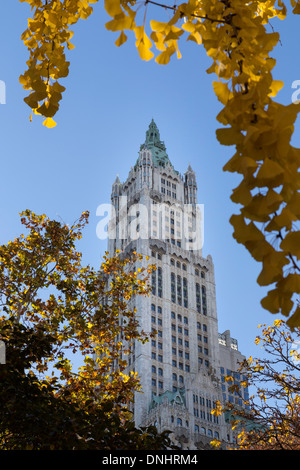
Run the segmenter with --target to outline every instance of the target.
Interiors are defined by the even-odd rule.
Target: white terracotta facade
[[[143,265],[156,264],[157,268],[152,279],[152,294],[148,297],[138,297],[133,301],[142,331],[150,332],[154,328],[158,333],[156,338],[145,344],[136,342],[128,359],[128,370],[136,370],[139,376],[143,393],[136,393],[133,411],[136,426],[155,424],[160,431],[171,429],[174,441],[184,449],[204,449],[214,436],[225,442],[234,438],[223,416],[217,418],[210,414],[215,402],[229,399],[239,405],[238,397],[229,395],[224,375],[231,373],[235,375],[235,380],[241,380],[236,373],[239,363],[243,358],[237,347],[237,341],[231,338],[229,330],[219,335],[214,267],[211,255],[204,258],[202,254],[203,208],[197,204],[197,187],[196,176],[189,164],[183,176],[173,168],[153,119],[146,134],[145,143],[141,145],[138,159],[124,184],[117,177],[112,186],[111,202],[115,209],[115,220],[111,222],[110,227],[114,234],[108,242],[108,251],[112,255],[117,248],[126,254],[135,251],[144,255]]]

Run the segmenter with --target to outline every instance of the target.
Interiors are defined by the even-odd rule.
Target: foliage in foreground
[[[148,341],[148,334],[139,330],[137,312],[129,308],[130,299],[135,295],[148,295],[148,277],[153,267],[137,267],[142,261],[141,256],[134,253],[127,259],[118,254],[111,258],[106,255],[98,271],[89,266],[82,266],[81,255],[76,249],[76,244],[88,219],[88,214],[84,213],[76,224],[70,227],[26,210],[21,219],[28,233],[0,247],[0,326],[1,338],[6,346],[6,364],[0,365],[0,449],[161,449],[169,445],[168,433],[158,434],[155,428],[135,429],[128,408],[135,391],[139,389],[139,382],[136,374],[125,375],[126,358],[133,340]],[[79,369],[72,367],[72,360],[79,361]]]
[[[275,320],[272,326],[263,326],[261,335],[256,338],[256,343],[261,344],[264,352],[261,358],[248,358],[241,364],[240,371],[245,378],[244,382],[236,385],[232,377],[227,377],[228,386],[232,394],[243,400],[243,406],[248,405],[249,411],[228,403],[223,407],[216,408],[215,414],[224,413],[229,418],[237,440],[236,448],[242,450],[300,450],[300,423],[299,419],[300,407],[300,332],[299,328],[292,335],[284,320]],[[250,386],[255,391],[248,401],[243,398],[243,386]],[[214,444],[218,446],[221,442],[215,441]]]

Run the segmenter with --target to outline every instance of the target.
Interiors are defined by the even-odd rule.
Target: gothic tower
[[[107,245],[111,256],[117,248],[126,254],[135,251],[144,255],[143,265],[156,264],[157,268],[152,277],[152,292],[150,296],[134,298],[132,307],[136,307],[141,329],[148,332],[154,329],[158,332],[156,338],[144,344],[136,342],[128,359],[128,370],[137,371],[143,391],[136,393],[133,410],[136,425],[141,426],[155,423],[159,430],[172,429],[174,441],[183,448],[203,448],[215,437],[225,441],[232,438],[224,417],[216,417],[210,414],[215,402],[229,397],[223,373],[236,374],[238,363],[244,357],[238,352],[236,340],[230,339],[230,332],[218,334],[218,324],[214,267],[211,255],[203,257],[202,252],[203,212],[197,201],[197,188],[196,175],[189,164],[183,177],[172,165],[156,124],[152,119],[146,134],[145,142],[140,146],[139,155],[125,182],[121,183],[118,176],[112,186],[111,201],[115,214],[109,226],[115,230]]]

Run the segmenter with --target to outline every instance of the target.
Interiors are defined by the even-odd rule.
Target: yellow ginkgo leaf
[[[155,59],[158,64],[165,65],[169,63],[171,55],[174,53],[175,53],[176,50],[174,46],[170,46],[172,47],[168,47],[167,49],[157,56],[157,58]]]
[[[238,203],[245,205],[249,204],[251,202],[252,196],[251,192],[248,185],[246,184],[244,180],[243,180],[238,187],[234,189],[232,194],[230,198],[233,202]]]
[[[43,125],[48,128],[52,128],[56,126],[58,124],[51,118],[47,118],[43,121]]]
[[[161,33],[155,32],[153,31],[150,36],[154,43],[157,49],[157,50],[162,51],[166,50],[166,47],[164,43],[164,35]]]
[[[194,34],[190,34],[187,39],[187,41],[190,40],[196,42],[196,44],[200,45],[202,43],[202,39],[201,35],[197,32]]]
[[[247,241],[245,242],[245,246],[247,249],[251,254],[256,261],[262,261],[266,257],[272,252],[273,248],[267,241],[263,239],[264,240],[258,241]]]
[[[139,54],[141,58],[142,59],[146,61],[150,60],[154,55],[150,50],[152,46],[152,42],[151,41],[145,32],[143,26],[138,26],[140,27],[135,27],[134,30],[136,37],[136,46],[138,50]]]
[[[224,165],[223,170],[226,171],[233,172],[237,172],[243,174],[247,174],[245,173],[251,172],[253,173],[256,169],[258,165],[258,163],[253,159],[249,157],[245,157],[240,155],[237,153]]]
[[[106,29],[110,30],[111,31],[121,31],[125,29],[130,29],[134,23],[133,24],[133,19],[128,16],[126,16],[123,11],[122,13],[117,16],[118,17],[110,21],[105,24]]]
[[[269,96],[274,97],[277,95],[278,91],[283,87],[284,83],[282,81],[278,80],[273,80],[270,89],[271,87],[271,93],[269,93]]]
[[[216,135],[219,142],[223,145],[237,145],[237,144],[242,142],[243,138],[243,135],[238,131],[233,128],[223,128],[221,129],[217,129],[216,131]]]
[[[286,207],[284,207],[279,215],[275,215],[271,221],[265,228],[265,230],[270,231],[279,231],[284,227],[289,230],[291,229],[292,225],[293,222],[297,221],[297,217]]]
[[[244,244],[251,241],[258,242],[265,240],[263,235],[253,222],[246,224],[243,216],[234,214],[230,219],[230,223],[234,226],[235,231],[233,235],[237,242]]]
[[[300,293],[300,275],[296,273],[290,273],[283,279],[278,284],[278,285],[280,289],[283,294],[287,294]]]
[[[295,328],[300,326],[300,307],[298,306],[292,316],[291,316],[287,322],[287,324],[291,329],[293,332],[294,328]]]
[[[70,51],[71,50],[75,48],[75,45],[71,43],[71,42],[67,40],[67,47]]]
[[[283,200],[282,196],[271,189],[265,194],[267,195],[259,194],[255,195],[250,203],[246,205],[242,211],[245,216],[253,220],[262,221],[269,221],[270,219],[269,215],[279,209],[280,206]]]
[[[160,32],[166,34],[169,32],[170,28],[171,27],[167,24],[169,23],[160,22],[155,20],[151,20],[150,23],[151,28],[153,31]]]
[[[258,284],[262,286],[271,284],[279,279],[282,274],[282,269],[284,265],[289,264],[289,260],[287,258],[284,253],[275,251],[276,250],[271,250],[267,255],[263,257],[263,268],[260,274],[257,279]]]
[[[125,33],[122,30],[121,33],[117,40],[115,42],[116,46],[119,47],[127,41],[127,37]]]
[[[104,4],[105,8],[105,9],[109,15],[113,17],[122,12],[121,6],[120,3],[121,3],[120,0],[105,0]]]
[[[287,233],[287,234],[282,242],[281,241],[280,248],[283,250],[290,253],[290,254],[295,255],[299,260],[300,258],[300,231],[295,231]]]
[[[270,158],[266,158],[259,170],[256,177],[257,182],[259,186],[264,186],[268,185],[268,187],[274,187],[279,185],[282,183],[284,175],[284,171],[282,167],[276,162]]]
[[[263,308],[274,314],[279,313],[279,308],[280,310],[279,303],[279,294],[277,289],[273,289],[268,292],[267,296],[266,296],[261,300],[261,304]]]
[[[217,97],[221,103],[227,105],[228,101],[233,97],[233,94],[229,89],[227,84],[222,82],[214,81],[213,84],[213,88],[215,93]]]
[[[188,32],[193,33],[195,32],[197,25],[196,23],[193,23],[189,21],[186,21],[188,22],[182,24],[182,29]]]
[[[297,2],[296,6],[294,7],[293,12],[295,14],[300,14],[300,3]]]

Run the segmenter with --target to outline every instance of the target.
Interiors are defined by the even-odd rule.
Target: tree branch
[[[151,4],[167,9],[171,10],[175,12],[179,9],[175,6],[171,6],[163,4],[150,0],[145,0],[145,6],[150,3]],[[213,22],[219,22],[217,23],[227,24],[227,21],[218,19],[214,19],[207,16],[208,15],[203,16],[194,14],[191,14],[189,15],[195,18],[207,20]],[[183,13],[182,12],[182,17],[186,16]]]

